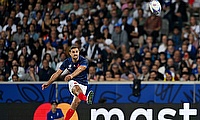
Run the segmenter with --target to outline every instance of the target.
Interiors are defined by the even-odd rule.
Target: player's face
[[[53,103],[51,107],[52,109],[56,109],[57,105],[58,104]]]
[[[72,59],[76,59],[74,60],[78,59],[79,55],[79,51],[78,48],[75,48],[71,50],[70,55],[72,58]]]

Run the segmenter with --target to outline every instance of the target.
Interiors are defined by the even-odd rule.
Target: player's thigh
[[[81,84],[80,84],[77,82],[73,80],[70,80],[68,84],[69,84],[69,90],[73,96],[74,95],[76,94],[73,94],[79,91],[83,92],[83,94],[86,94],[87,88],[87,86],[85,86]]]

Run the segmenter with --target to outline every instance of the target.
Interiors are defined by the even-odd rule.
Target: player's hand
[[[72,79],[72,76],[70,75],[68,75],[63,79],[68,82],[68,81]]]
[[[49,85],[48,83],[44,83],[42,86],[42,90],[46,89]]]

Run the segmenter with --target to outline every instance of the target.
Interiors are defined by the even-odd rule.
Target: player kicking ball
[[[66,81],[68,81],[69,86],[69,90],[74,97],[69,110],[67,111],[65,120],[70,120],[81,101],[84,101],[88,103],[86,104],[92,104],[94,93],[93,91],[90,91],[87,96],[85,95],[87,90],[88,82],[87,75],[88,63],[87,59],[82,56],[79,56],[79,50],[77,46],[72,46],[70,49],[69,53],[71,57],[66,59],[62,64],[58,70],[53,74],[47,82],[42,85],[42,90],[43,90],[49,86],[51,84],[67,69],[69,74],[63,79]]]

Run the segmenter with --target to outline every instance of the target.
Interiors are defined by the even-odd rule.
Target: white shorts
[[[87,86],[80,84],[76,81],[72,80],[71,79],[68,83],[69,87],[69,92],[70,90],[71,94],[75,96],[72,91],[72,88],[76,85],[78,85],[81,89],[84,95],[85,95],[87,90]]]

